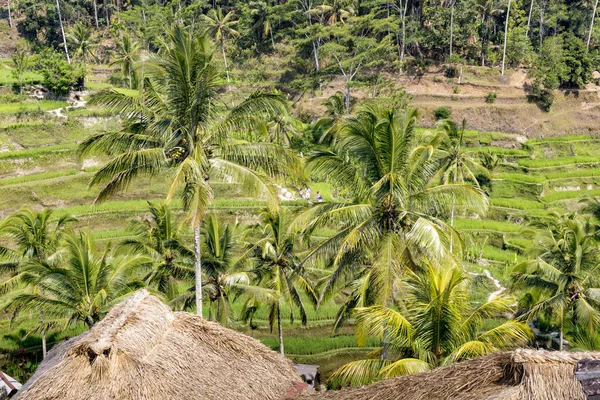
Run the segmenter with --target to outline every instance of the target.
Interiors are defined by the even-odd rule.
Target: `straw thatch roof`
[[[32,377],[24,386],[18,396],[19,400],[74,400],[87,399],[106,400],[179,399],[280,399],[290,395],[301,380],[291,362],[254,339],[188,313],[174,313],[157,298],[142,290],[116,306],[88,332],[54,348]]]
[[[578,361],[585,359],[600,360],[600,352],[555,352],[518,349],[513,352],[496,353],[440,368],[425,373],[389,379],[367,386],[350,388],[302,397],[306,399],[367,400],[505,400],[583,400],[587,399],[580,383],[576,378],[575,369]]]

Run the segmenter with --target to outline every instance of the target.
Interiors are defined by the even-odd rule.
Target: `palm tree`
[[[244,307],[245,311],[245,319],[250,320],[262,302],[267,302],[269,311],[268,317],[271,330],[277,324],[280,354],[284,355],[284,349],[282,323],[282,313],[284,306],[288,309],[292,323],[296,317],[294,311],[297,307],[300,314],[302,324],[306,326],[307,320],[306,307],[302,296],[303,292],[311,300],[317,300],[312,286],[299,264],[299,259],[295,248],[299,238],[299,232],[293,216],[289,210],[282,208],[277,211],[267,210],[262,215],[262,223],[253,228],[254,232],[258,231],[258,238],[255,242],[254,247],[257,251],[256,260],[256,266],[251,272],[257,276],[258,285],[266,290],[249,292],[250,296]]]
[[[448,239],[458,234],[439,217],[448,213],[453,198],[459,204],[484,212],[486,204],[483,194],[471,185],[459,184],[434,184],[438,163],[435,155],[435,144],[424,142],[415,132],[417,111],[386,109],[376,105],[364,107],[357,115],[341,121],[329,149],[316,151],[308,160],[309,171],[318,178],[326,179],[334,185],[347,188],[354,196],[347,201],[323,203],[304,213],[307,233],[320,226],[336,225],[337,233],[315,246],[305,259],[318,256],[331,261],[332,273],[321,294],[321,299],[335,288],[339,278],[353,274],[358,270],[364,284],[360,286],[364,305],[376,304],[387,305],[391,299],[393,287],[406,269],[415,269],[426,260],[433,262],[446,260]],[[347,257],[356,258],[362,252],[368,260],[348,262]],[[366,269],[361,271],[361,265],[366,265]]]
[[[439,268],[430,266],[422,272],[411,273],[403,289],[403,296],[398,298],[397,307],[374,306],[356,309],[357,324],[368,334],[376,336],[388,343],[398,356],[393,360],[359,360],[344,365],[333,374],[332,379],[343,383],[349,382],[353,385],[360,385],[370,383],[376,380],[421,372],[443,365],[500,350],[525,345],[531,337],[531,331],[526,323],[510,320],[488,330],[483,330],[483,322],[491,318],[500,318],[513,311],[510,300],[506,298],[495,298],[475,307],[469,300],[468,274],[460,267]]]
[[[209,319],[213,319],[225,326],[229,326],[233,318],[233,314],[230,303],[233,297],[247,291],[257,289],[250,286],[250,277],[248,273],[241,271],[241,267],[248,258],[248,250],[239,255],[239,243],[234,233],[235,227],[229,224],[223,224],[215,215],[209,214],[203,222],[202,229],[204,240],[204,253],[202,264],[206,279],[203,287],[205,295],[209,302]]]
[[[530,251],[530,255],[536,258],[517,264],[513,270],[515,288],[533,290],[540,294],[540,299],[525,311],[524,317],[530,318],[542,312],[551,312],[559,322],[560,336],[559,346],[562,351],[565,320],[569,313],[575,330],[582,326],[589,332],[595,332],[600,321],[600,281],[597,277],[597,272],[600,266],[600,252],[595,240],[595,228],[586,218],[576,215],[556,216],[556,220],[546,224],[545,228],[535,236],[535,245]]]
[[[485,55],[488,38],[489,40],[490,27],[493,22],[493,18],[503,12],[503,10],[496,7],[496,0],[473,0],[473,5],[478,14],[481,21],[480,27],[481,31],[481,65],[485,67]]]
[[[225,68],[228,85],[230,85],[230,80],[225,49],[225,43],[226,37],[236,37],[241,34],[233,28],[238,24],[239,20],[234,20],[235,11],[230,11],[224,16],[220,7],[210,9],[207,15],[202,15],[204,21],[207,26],[206,29],[205,34],[213,38],[220,47],[222,52]]]
[[[102,253],[97,253],[97,245],[89,234],[80,233],[65,236],[64,254],[57,254],[45,260],[32,259],[23,268],[21,279],[26,285],[37,287],[37,291],[16,291],[7,302],[6,307],[17,313],[35,310],[66,324],[84,322],[89,329],[104,316],[112,306],[137,289],[145,285],[135,277],[135,271],[150,260],[145,256],[136,254],[129,256],[115,257],[108,243]]]
[[[463,138],[466,125],[466,121],[463,119],[461,127],[451,120],[443,120],[440,124],[442,136],[439,140],[442,140],[438,147],[437,155],[440,163],[439,169],[440,179],[443,184],[472,184],[476,189],[480,189],[476,175],[479,174],[489,178],[489,172],[475,161],[471,153],[465,151]],[[455,211],[455,199],[452,198],[450,214],[450,226],[453,227]],[[452,253],[453,241],[451,236],[450,245],[450,250]]]
[[[109,65],[120,65],[123,79],[128,80],[129,88],[133,89],[136,81],[135,70],[135,64],[139,57],[140,45],[128,36],[123,36],[121,40],[116,42],[115,41],[117,57]]]
[[[233,131],[244,132],[264,124],[261,120],[288,113],[287,108],[280,96],[273,94],[254,93],[227,113],[219,113],[218,102],[220,82],[219,73],[213,62],[209,43],[206,38],[195,38],[182,28],[176,27],[170,35],[170,42],[153,61],[153,71],[145,80],[141,96],[129,96],[113,91],[101,92],[91,100],[91,104],[102,104],[125,118],[122,132],[97,134],[80,144],[80,154],[106,153],[116,156],[95,173],[90,185],[105,184],[95,200],[100,202],[121,191],[142,174],[154,175],[167,171],[174,174],[171,187],[167,195],[169,201],[179,193],[185,210],[189,211],[189,220],[193,229],[196,287],[196,305],[198,314],[202,314],[201,244],[200,237],[201,221],[213,197],[213,192],[209,184],[210,178],[227,176],[243,182],[246,190],[276,201],[276,192],[270,182],[268,176],[292,177],[301,170],[301,163],[294,153],[278,145],[269,143],[249,143],[239,139],[235,140],[228,135]]]
[[[120,246],[125,252],[130,252],[134,254],[145,254],[152,259],[150,271],[142,278],[146,284],[164,294],[168,293],[172,289],[172,285],[188,280],[193,279],[194,274],[193,263],[193,252],[184,245],[181,236],[181,230],[171,210],[167,205],[148,202],[149,212],[140,220],[133,221],[130,228],[135,234],[134,238],[123,241]]]
[[[40,212],[34,212],[30,210],[21,210],[7,218],[0,226],[0,233],[8,236],[14,244],[15,249],[0,246],[0,255],[8,261],[0,263],[0,271],[8,273],[12,276],[0,285],[0,294],[21,287],[24,267],[29,262],[44,262],[57,251],[69,224],[77,220],[67,214],[54,219],[51,209]],[[43,358],[46,354],[46,326],[43,313],[40,313],[40,326],[42,338],[42,346]],[[30,288],[35,293],[39,292],[40,288],[34,286]]]
[[[61,30],[63,41],[64,48],[66,57],[69,64],[71,63],[67,44],[67,39],[65,33],[62,17],[61,13],[60,4],[59,0],[56,0],[56,4],[58,17],[59,19],[59,23]]]
[[[91,57],[92,60],[97,60],[92,50],[93,50],[94,46],[92,42],[92,33],[90,28],[81,22],[78,22],[72,27],[70,32],[66,36],[67,41],[74,51],[74,57],[80,56],[85,66],[87,60]]]

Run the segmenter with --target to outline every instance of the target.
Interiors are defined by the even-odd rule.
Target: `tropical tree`
[[[485,58],[491,29],[494,21],[494,17],[501,14],[503,10],[496,7],[496,0],[473,0],[473,7],[477,12],[480,19],[481,54],[481,65],[485,67]]]
[[[450,120],[442,120],[440,126],[442,135],[437,150],[437,156],[440,163],[439,168],[439,173],[442,184],[472,184],[477,189],[481,189],[477,179],[477,175],[481,175],[489,178],[489,172],[477,163],[472,153],[465,151],[463,138],[466,125],[465,119],[460,127],[454,122]],[[453,227],[455,211],[455,200],[453,197],[451,201],[450,220],[450,226]],[[452,251],[453,240],[450,240],[450,251]]]
[[[123,36],[120,41],[115,42],[117,57],[113,59],[110,65],[119,65],[121,68],[121,72],[123,79],[128,81],[129,88],[132,89],[137,85],[137,77],[135,74],[135,64],[139,57],[140,45],[129,36]]]
[[[231,11],[224,15],[220,7],[210,9],[207,15],[202,15],[204,21],[206,25],[206,29],[205,34],[213,38],[220,47],[222,52],[228,85],[230,85],[230,80],[227,59],[225,49],[225,41],[227,37],[236,37],[240,35],[234,28],[238,23],[239,21],[234,19],[235,12]]]
[[[63,321],[65,325],[83,322],[90,328],[104,316],[114,304],[138,288],[143,287],[143,283],[135,278],[135,271],[149,260],[146,256],[136,254],[128,256],[115,257],[108,243],[102,253],[97,253],[97,245],[89,234],[80,233],[67,235],[64,240],[64,254],[57,254],[44,260],[31,259],[23,266],[20,278],[27,286],[37,288],[36,291],[23,290],[14,292],[7,301],[6,307],[16,313],[35,311],[41,312],[57,321]]]
[[[301,171],[301,163],[294,153],[278,145],[270,143],[250,143],[230,137],[231,131],[244,132],[264,124],[261,120],[287,113],[287,108],[280,96],[274,94],[254,93],[231,110],[219,112],[218,103],[220,83],[220,74],[213,62],[209,43],[206,38],[194,38],[184,28],[176,27],[170,35],[170,42],[153,61],[153,68],[145,80],[141,96],[129,96],[113,91],[101,92],[91,100],[91,104],[101,104],[116,112],[124,118],[124,128],[121,132],[103,133],[93,136],[80,145],[80,154],[107,153],[116,156],[94,174],[90,185],[105,184],[95,200],[100,202],[127,188],[129,184],[142,174],[154,175],[166,171],[174,174],[167,199],[180,195],[184,207],[189,213],[189,221],[194,231],[194,248],[197,313],[202,314],[201,249],[200,229],[202,219],[213,197],[209,181],[213,177],[228,177],[242,182],[246,191],[277,201],[277,194],[267,177],[271,176],[292,177]]]
[[[403,288],[403,296],[397,298],[397,305],[393,307],[374,306],[355,310],[358,325],[369,335],[373,335],[388,343],[396,356],[393,360],[381,360],[375,359],[354,361],[343,366],[333,374],[332,379],[339,382],[361,385],[381,379],[421,372],[443,365],[500,350],[512,348],[527,344],[532,335],[527,323],[510,320],[488,330],[483,329],[483,322],[491,318],[501,318],[508,313],[513,312],[512,301],[507,298],[497,297],[479,305],[472,304],[469,298],[469,285],[468,274],[460,267],[441,268],[430,266],[421,272],[410,273]]]
[[[94,46],[92,39],[92,31],[86,24],[79,22],[73,26],[68,34],[67,33],[66,39],[71,48],[74,50],[73,55],[75,57],[81,57],[85,67],[87,59],[97,60],[93,52]]]
[[[556,215],[556,220],[548,223],[534,238],[534,246],[530,249],[531,260],[517,264],[513,270],[514,288],[535,291],[538,299],[535,303],[526,308],[523,315],[528,318],[548,312],[555,317],[559,324],[560,339],[559,346],[562,351],[565,319],[569,317],[575,330],[581,327],[589,332],[596,332],[600,318],[600,281],[597,277],[597,272],[600,266],[600,254],[595,237],[596,233],[595,228],[585,217],[576,215]]]
[[[259,289],[250,285],[251,278],[247,272],[242,271],[243,267],[248,259],[249,251],[241,248],[239,239],[235,235],[235,225],[223,224],[214,214],[209,214],[204,220],[202,226],[202,232],[204,240],[204,252],[202,262],[203,270],[206,278],[203,285],[204,293],[209,305],[209,318],[217,321],[227,327],[233,319],[233,313],[230,302],[234,298],[243,292]]]
[[[14,248],[0,246],[0,256],[6,261],[0,262],[0,271],[10,274],[10,278],[0,284],[0,293],[18,289],[22,290],[21,286],[25,265],[31,262],[45,263],[57,250],[64,236],[69,224],[76,220],[67,214],[54,219],[51,209],[40,212],[34,212],[30,210],[21,210],[10,216],[0,225],[0,235],[5,235],[14,243]],[[46,354],[46,325],[43,312],[40,312],[40,327],[42,338],[42,346],[43,358]],[[32,286],[26,289],[39,294],[40,288]]]
[[[354,196],[344,201],[319,204],[302,215],[306,232],[328,225],[336,226],[337,233],[315,246],[304,260],[317,256],[329,261],[333,271],[321,294],[321,299],[336,288],[336,283],[343,277],[354,279],[359,275],[362,283],[354,285],[360,295],[354,297],[354,305],[388,305],[391,300],[394,287],[405,271],[419,268],[425,260],[433,263],[447,261],[447,246],[450,236],[458,244],[457,233],[440,218],[447,214],[453,201],[481,212],[485,211],[486,202],[481,192],[471,185],[461,184],[437,184],[434,180],[437,172],[438,162],[435,156],[435,144],[418,136],[415,131],[417,111],[387,109],[377,105],[364,107],[357,115],[342,120],[330,148],[316,151],[308,161],[309,170],[315,177],[327,179],[334,185],[347,188]],[[458,245],[455,252],[461,253]]]
[[[145,216],[132,222],[130,228],[135,236],[122,242],[120,246],[124,253],[144,254],[151,258],[150,269],[143,277],[143,281],[150,287],[166,295],[172,289],[172,285],[178,285],[181,281],[192,280],[194,275],[193,260],[193,252],[186,247],[182,239],[181,230],[172,211],[167,205],[148,202],[149,210]]]
[[[298,243],[299,235],[298,227],[291,212],[284,208],[277,210],[268,210],[262,213],[262,223],[252,229],[250,233],[256,233],[259,238],[253,240],[257,251],[256,258],[256,266],[251,271],[257,278],[259,286],[265,290],[249,292],[250,296],[244,307],[246,320],[250,319],[262,304],[266,302],[268,307],[268,318],[271,331],[276,324],[278,330],[280,354],[284,355],[284,348],[282,324],[282,313],[286,308],[292,323],[295,319],[295,308],[299,311],[302,324],[306,325],[308,319],[303,294],[311,301],[317,301],[313,286],[300,266],[296,248]]]
[[[17,81],[21,95],[23,92],[23,79],[26,71],[29,69],[30,59],[26,51],[22,48],[17,48],[17,51],[12,54],[11,57],[14,65],[14,69],[12,72],[13,77],[17,79]]]

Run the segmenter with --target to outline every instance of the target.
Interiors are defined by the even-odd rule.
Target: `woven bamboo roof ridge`
[[[337,391],[301,396],[302,399],[337,400],[494,400],[583,400],[587,399],[582,387],[575,375],[576,364],[581,360],[600,360],[600,352],[555,352],[540,350],[519,349],[512,352],[495,353],[485,356],[439,368],[429,372],[384,380],[372,385],[348,388]]]
[[[193,314],[172,311],[157,298],[142,289],[113,308],[102,321],[98,322],[91,330],[54,348],[29,381],[23,386],[17,398],[21,400],[79,400],[83,399],[106,400],[131,400],[252,399],[283,399],[296,391],[301,380],[290,361],[252,338],[203,319]]]

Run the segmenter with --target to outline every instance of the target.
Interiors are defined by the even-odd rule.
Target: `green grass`
[[[545,143],[565,142],[578,141],[593,139],[587,135],[568,135],[566,136],[560,136],[551,138],[535,139],[530,139],[526,142],[528,146],[529,145],[537,145]]]
[[[351,335],[338,335],[340,336],[328,337],[284,337],[284,346],[286,353],[297,355],[313,355],[328,352],[334,350],[346,348],[355,348],[359,347],[355,336]],[[279,346],[278,337],[260,339],[264,344],[274,350],[278,350]],[[374,338],[369,338],[364,345],[366,347],[374,347],[379,345],[378,341]]]
[[[66,145],[59,145],[36,148],[6,152],[0,153],[0,159],[17,159],[24,158],[37,157],[43,155],[54,153],[62,153],[71,152],[75,150],[77,146],[76,144],[70,144]]]
[[[523,227],[514,223],[508,222],[487,220],[473,219],[456,219],[454,222],[454,227],[459,230],[491,231],[495,231],[509,233],[519,232]]]
[[[524,183],[539,184],[545,182],[545,177],[540,175],[530,175],[523,173],[498,173],[493,175],[494,179],[511,181],[520,183]]]
[[[52,171],[15,177],[2,179],[0,181],[0,187],[5,186],[41,181],[55,178],[75,175],[80,172],[76,169],[68,169],[66,170]]]
[[[0,70],[0,85],[11,86],[18,83],[17,79],[12,75],[13,69],[3,64]],[[43,78],[42,75],[35,72],[25,72],[23,79],[23,84],[37,84],[41,82]],[[10,62],[12,63],[12,59]]]
[[[544,204],[537,201],[525,199],[517,198],[490,198],[490,204],[494,206],[502,207],[511,208],[522,210],[539,209],[544,209]]]
[[[600,163],[600,157],[596,156],[572,156],[568,157],[562,157],[551,159],[520,159],[517,161],[520,166],[528,168],[544,168],[561,166],[579,164],[583,164]]]
[[[39,112],[39,107],[43,111],[47,111],[55,109],[67,107],[68,103],[63,101],[43,100],[38,101],[40,102],[29,101],[14,103],[0,103],[0,114],[13,114],[32,113]]]
[[[526,259],[515,252],[508,250],[503,250],[493,246],[489,245],[485,245],[483,252],[483,257],[489,260],[491,260],[506,263],[511,263],[517,261],[522,261]]]
[[[548,203],[551,203],[564,200],[575,199],[580,199],[584,198],[588,196],[600,196],[600,189],[596,189],[594,190],[587,190],[567,191],[563,191],[553,192],[547,195],[542,197],[541,200]]]
[[[499,147],[489,146],[483,146],[481,147],[470,147],[465,149],[464,152],[480,153],[484,153],[489,152],[493,154],[507,156],[524,157],[528,157],[531,155],[527,151],[519,149],[508,149]]]

